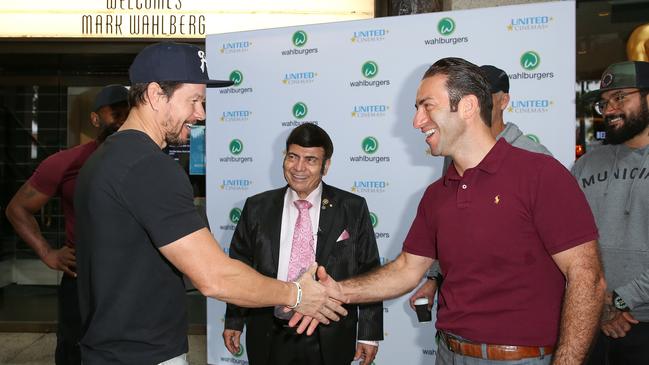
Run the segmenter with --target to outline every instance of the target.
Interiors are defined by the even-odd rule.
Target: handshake
[[[323,266],[318,267],[316,262],[309,267],[307,271],[300,276],[296,283],[296,307],[280,307],[279,310],[288,314],[292,311],[294,311],[289,321],[289,326],[294,327],[299,324],[296,331],[299,335],[306,330],[307,335],[312,335],[319,323],[329,324],[332,321],[338,321],[341,316],[347,316],[347,310],[343,307],[343,303],[349,303],[349,299],[343,294],[342,286],[330,277]],[[314,280],[317,276],[318,281]]]

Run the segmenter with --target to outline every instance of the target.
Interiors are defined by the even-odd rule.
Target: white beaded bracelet
[[[296,303],[292,306],[288,306],[288,308],[293,309],[294,309],[301,304],[302,298],[302,292],[301,285],[297,282],[293,282],[293,284],[295,284],[297,288],[297,294]]]

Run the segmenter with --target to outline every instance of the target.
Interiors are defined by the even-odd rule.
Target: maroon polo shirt
[[[34,188],[43,194],[50,196],[60,196],[62,208],[65,219],[66,245],[72,248],[75,247],[74,230],[75,218],[73,201],[77,175],[85,162],[98,147],[98,141],[91,141],[91,142],[58,152],[45,159],[37,168],[28,181]]]
[[[552,255],[598,238],[597,231],[591,211],[583,194],[575,180],[563,166],[552,157],[519,149],[500,139],[480,163],[459,176],[452,164],[445,176],[429,186],[421,199],[416,216],[404,243],[403,252],[439,259],[445,279],[439,295],[439,308],[436,327],[475,342],[495,344],[536,346],[554,345],[558,337],[561,306],[566,282],[563,275],[552,259]]]

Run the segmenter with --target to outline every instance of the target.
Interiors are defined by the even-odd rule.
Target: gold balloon
[[[626,49],[627,51],[627,59],[635,61],[649,61],[649,23],[647,24],[641,25],[634,29],[627,43]]]

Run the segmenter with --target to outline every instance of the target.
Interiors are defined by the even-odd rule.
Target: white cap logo
[[[201,64],[200,67],[202,72],[205,73],[205,63],[206,65],[205,53],[203,50],[199,50],[198,52],[198,56],[199,56],[201,60]]]

